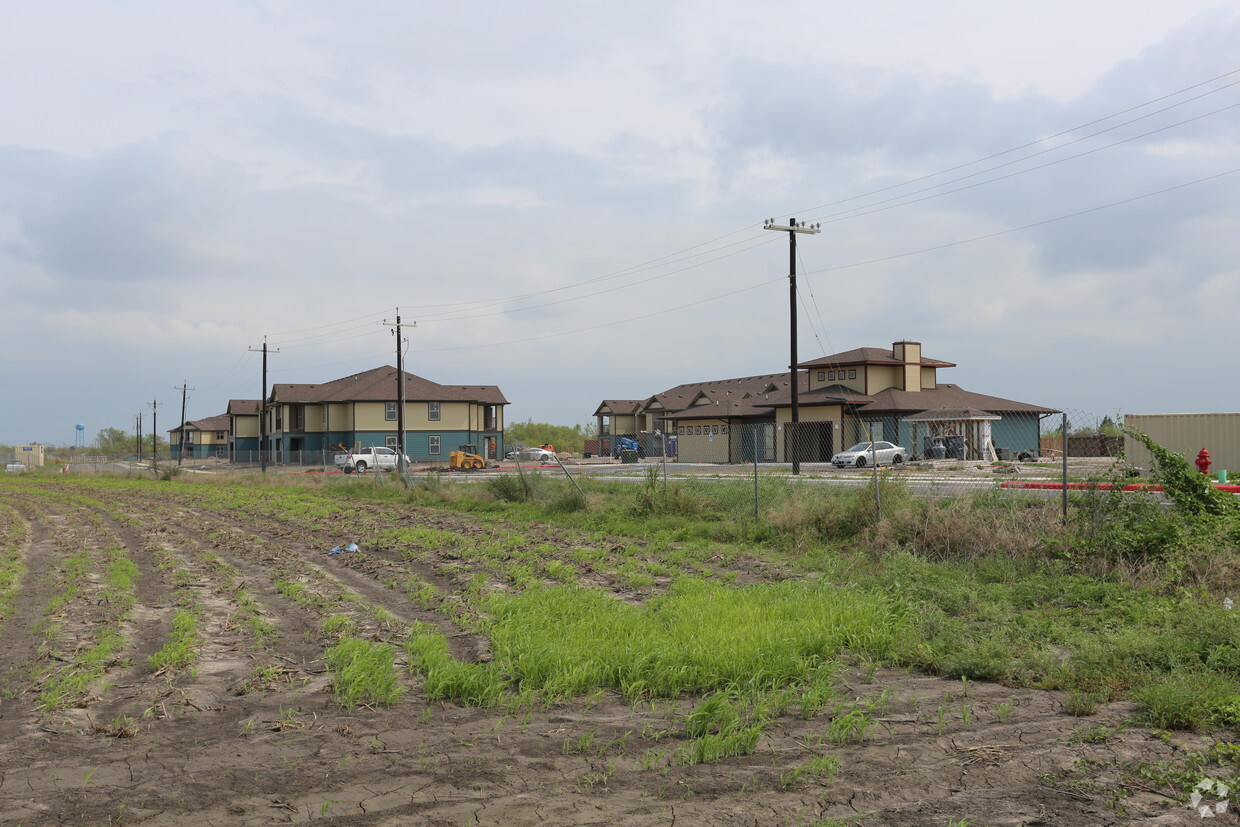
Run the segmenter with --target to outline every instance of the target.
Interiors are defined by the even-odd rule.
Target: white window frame
[[[437,456],[441,454],[441,435],[428,435],[428,455]]]

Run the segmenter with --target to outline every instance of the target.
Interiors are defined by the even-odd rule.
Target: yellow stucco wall
[[[869,374],[868,393],[877,393],[890,387],[901,387],[902,380],[900,374],[901,369],[894,366],[877,366],[873,365],[866,368]]]
[[[729,461],[729,432],[732,430],[723,419],[697,420],[677,424],[677,433],[678,459],[683,462],[702,462],[721,463]]]
[[[937,383],[937,377],[936,368],[930,367],[921,367],[921,387],[924,389],[933,389]]]
[[[632,415],[617,415],[613,414],[610,418],[610,429],[609,433],[616,434],[629,434],[636,433],[639,429],[637,426],[637,417]]]
[[[239,438],[256,438],[260,436],[260,424],[258,416],[237,416],[233,418],[233,425],[235,429],[235,436]]]
[[[466,402],[441,402],[439,420],[430,420],[429,415],[429,406],[427,402],[406,402],[404,422],[407,430],[485,431],[485,405]],[[395,430],[397,420],[387,420],[386,415],[386,404],[382,402],[360,402],[346,406],[352,410],[354,422],[348,424],[338,419],[333,405],[331,427],[333,431],[344,430],[374,431],[379,430]],[[502,407],[494,406],[496,431],[503,429]]]

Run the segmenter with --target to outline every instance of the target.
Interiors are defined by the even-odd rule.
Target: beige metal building
[[[1203,447],[1211,454],[1210,471],[1227,470],[1230,477],[1240,477],[1240,412],[1227,413],[1125,414],[1124,424],[1148,435],[1155,441],[1173,452],[1183,454],[1191,464]],[[1125,454],[1129,462],[1139,467],[1148,468],[1152,466],[1152,457],[1143,444],[1125,435]]]

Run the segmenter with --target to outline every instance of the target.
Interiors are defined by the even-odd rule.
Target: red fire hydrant
[[[1198,454],[1195,460],[1195,463],[1197,467],[1202,474],[1208,474],[1208,469],[1211,464],[1210,453],[1204,447]]]

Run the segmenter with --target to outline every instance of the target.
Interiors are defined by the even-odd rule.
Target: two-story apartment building
[[[900,341],[887,348],[862,347],[798,364],[798,419],[795,439],[788,439],[792,429],[790,374],[780,373],[681,385],[643,400],[605,400],[595,411],[601,435],[619,436],[631,427],[635,433],[660,431],[676,435],[679,460],[710,462],[790,461],[793,443],[801,462],[825,462],[835,452],[868,438],[893,441],[911,449],[914,456],[928,455],[928,445],[937,438],[958,438],[968,458],[986,458],[992,446],[999,453],[1037,452],[1040,418],[1056,412],[1052,409],[973,392],[939,381],[939,371],[956,364],[923,356],[920,342]]]
[[[231,399],[226,409],[230,424],[230,459],[237,460],[246,458],[258,451],[260,446],[260,431],[261,425],[259,417],[260,401],[256,399]]]
[[[169,443],[172,459],[193,458],[202,459],[207,457],[226,459],[230,458],[231,435],[231,417],[226,413],[207,418],[186,422],[182,425],[169,431]]]
[[[386,366],[319,384],[277,384],[272,387],[266,406],[267,449],[278,463],[287,452],[324,451],[375,446],[397,447],[401,389],[396,368]],[[447,461],[449,452],[461,445],[473,445],[487,458],[503,457],[503,407],[509,403],[496,385],[443,385],[403,371],[404,423],[406,453],[415,462]]]

